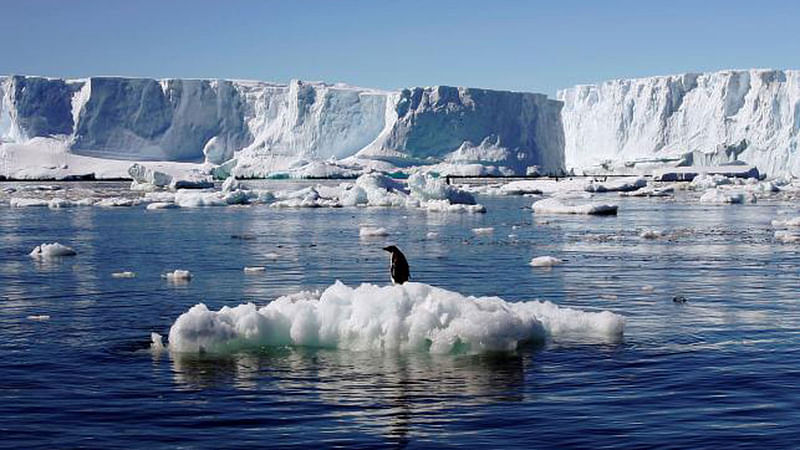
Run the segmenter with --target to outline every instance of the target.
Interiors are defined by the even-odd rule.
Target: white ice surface
[[[618,209],[618,205],[606,204],[589,204],[567,205],[556,199],[552,198],[536,201],[532,206],[534,213],[541,214],[564,214],[587,215],[615,215]]]
[[[471,297],[425,284],[411,282],[393,286],[360,285],[356,289],[337,282],[321,292],[303,292],[279,298],[260,308],[251,303],[211,311],[203,304],[196,305],[176,319],[169,332],[169,351],[193,353],[201,352],[224,353],[267,345],[272,346],[288,345],[359,350],[400,351],[427,351],[432,353],[504,351],[515,350],[521,343],[542,341],[546,339],[574,338],[596,342],[614,342],[622,338],[625,321],[623,317],[609,312],[586,312],[557,306],[548,302],[531,301],[512,303],[497,297]]]
[[[44,243],[34,248],[29,255],[34,258],[41,259],[55,258],[69,256],[75,256],[77,252],[71,248],[62,244],[57,242],[53,243]]]
[[[535,267],[550,267],[562,264],[564,260],[551,256],[540,256],[532,259],[529,263],[530,266]]]

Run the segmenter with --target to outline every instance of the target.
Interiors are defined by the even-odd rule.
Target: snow
[[[562,264],[564,260],[551,256],[540,256],[532,259],[529,263],[530,266],[535,267],[550,267]]]
[[[758,167],[759,171],[773,177],[783,175],[800,176],[800,159],[796,157],[800,140],[800,124],[797,120],[797,106],[800,102],[800,71],[751,69],[699,74],[695,73],[635,79],[609,81],[596,85],[582,85],[559,91],[557,98],[565,103],[562,112],[564,126],[566,167],[578,169],[604,164],[619,164],[639,160],[670,160],[698,166],[712,166],[739,160]]]
[[[44,243],[34,248],[29,255],[34,258],[42,259],[55,258],[69,256],[74,256],[78,253],[71,248],[56,242],[54,243]]]
[[[507,302],[498,297],[473,297],[425,284],[410,282],[401,285],[383,286],[365,284],[352,288],[337,281],[322,292],[303,292],[279,298],[260,308],[251,303],[211,311],[203,304],[195,305],[176,319],[169,331],[168,348],[173,353],[227,353],[249,348],[286,345],[380,351],[417,351],[435,353],[512,351],[527,342],[540,342],[547,339],[579,339],[598,342],[616,342],[622,338],[625,321],[623,317],[609,312],[586,312],[557,306],[553,303],[536,301]],[[154,345],[162,342],[159,337],[153,339]]]
[[[554,198],[550,198],[536,201],[532,206],[534,213],[541,214],[570,214],[593,215],[617,215],[618,206],[611,204],[589,204],[569,205],[565,204]]]

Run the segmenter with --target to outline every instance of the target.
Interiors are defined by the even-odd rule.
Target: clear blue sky
[[[800,1],[679,0],[675,1],[490,1],[267,1],[202,1],[0,0],[0,74],[16,73],[66,77],[107,75],[257,79],[284,82],[293,78],[328,81],[383,88],[445,84],[541,92],[553,95],[559,88],[617,78],[750,67],[798,68],[800,59]]]

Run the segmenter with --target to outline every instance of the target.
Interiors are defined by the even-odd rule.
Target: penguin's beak
[[[392,252],[391,251],[390,247],[385,247],[381,249],[388,252]]]

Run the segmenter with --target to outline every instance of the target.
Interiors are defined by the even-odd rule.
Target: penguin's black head
[[[390,246],[384,247],[383,250],[384,250],[391,253],[399,252],[399,250],[396,246],[392,245]]]

